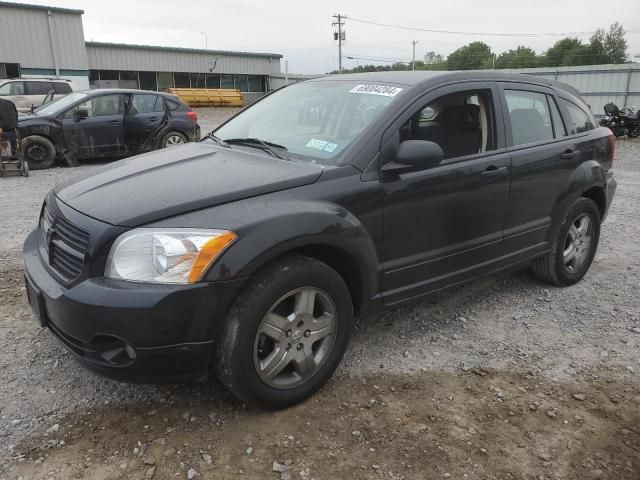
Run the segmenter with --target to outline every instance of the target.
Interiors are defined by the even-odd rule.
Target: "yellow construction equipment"
[[[239,89],[215,89],[193,88],[169,88],[167,92],[177,96],[188,105],[192,107],[243,107],[243,98]]]

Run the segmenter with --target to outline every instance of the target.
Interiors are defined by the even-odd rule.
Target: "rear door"
[[[26,81],[25,83],[26,93],[28,108],[35,107],[42,105],[43,101],[49,92],[54,90],[53,83],[48,81]]]
[[[75,106],[63,114],[62,121],[64,135],[66,143],[72,154],[80,158],[89,158],[103,156],[116,156],[121,155],[125,152],[124,133],[124,95],[116,93],[107,94],[94,96]],[[87,110],[88,116],[83,119],[78,119],[75,113],[79,110]]]
[[[512,157],[511,190],[505,225],[505,249],[524,259],[545,250],[547,233],[552,224],[552,214],[563,193],[569,191],[572,175],[577,165],[581,162],[579,149],[574,138],[567,136],[566,128],[558,109],[558,99],[552,89],[541,86],[513,83],[500,83],[508,148]]]
[[[168,109],[166,109],[162,98],[158,95],[145,93],[141,94],[133,94],[124,120],[124,138],[128,151],[135,154],[153,150],[159,131],[163,129],[167,124],[169,116]]]
[[[505,147],[500,98],[495,84],[488,82],[471,82],[444,87],[430,92],[400,117],[385,135],[382,150],[382,163],[392,162],[399,143],[406,140],[428,140],[440,145],[446,157],[439,165],[422,171],[400,174],[393,178],[383,177],[384,209],[383,297],[385,305],[393,305],[469,278],[481,272],[490,270],[501,261],[501,244],[509,194],[510,156]]]

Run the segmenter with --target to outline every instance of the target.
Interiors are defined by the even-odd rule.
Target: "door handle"
[[[117,120],[113,121],[109,121],[108,124],[108,125],[113,126],[117,126],[121,125],[121,121]]]
[[[580,155],[580,151],[576,150],[566,150],[566,151],[560,154],[560,158],[566,160],[570,160],[576,158]]]
[[[506,176],[508,175],[508,169],[506,166],[502,167],[497,167],[492,165],[492,166],[487,167],[487,169],[481,172],[481,176],[489,181],[493,181],[495,179],[499,177]]]

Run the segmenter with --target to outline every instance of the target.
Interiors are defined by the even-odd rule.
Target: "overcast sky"
[[[172,1],[152,0],[36,0],[24,2],[80,9],[85,11],[83,18],[86,40],[203,48],[206,37],[199,32],[207,32],[209,49],[280,52],[287,59],[291,73],[323,73],[337,68],[337,43],[333,41],[332,14],[339,13],[362,20],[420,28],[471,32],[520,33],[589,32],[619,20],[627,30],[636,30],[627,34],[630,56],[640,55],[640,0],[456,0],[409,2],[370,0],[355,0],[339,2],[332,0],[276,0],[266,1],[228,0],[221,2],[205,0]],[[561,37],[552,36],[520,37],[488,36],[469,36],[411,31],[365,24],[346,19],[347,44],[344,48],[344,55],[387,59],[411,60],[411,40],[417,40],[416,57],[421,58],[427,50],[433,50],[445,55],[471,41],[482,40],[498,53],[524,44],[541,53]],[[356,60],[344,59],[344,67],[356,66]],[[575,35],[586,41],[590,34]],[[358,60],[360,64],[381,62]]]

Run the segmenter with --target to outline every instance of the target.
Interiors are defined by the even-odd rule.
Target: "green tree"
[[[445,59],[443,55],[439,54],[434,51],[428,51],[424,56],[424,61],[422,62],[416,61],[416,69],[427,70],[447,70],[447,64]],[[420,67],[417,66],[421,63]]]
[[[547,50],[546,55],[546,66],[565,66],[591,64],[593,61],[589,46],[584,44],[578,38],[563,38],[555,43],[552,47]]]
[[[616,22],[609,27],[609,31],[605,34],[603,43],[604,47],[604,52],[609,63],[624,63],[628,60],[627,53],[627,43],[625,37],[625,31],[621,24]]]
[[[446,62],[448,70],[463,70],[491,68],[492,63],[492,55],[493,55],[489,46],[483,42],[477,41],[464,46],[451,53],[447,58]]]
[[[536,52],[530,48],[523,46],[519,46],[515,49],[512,49],[499,55],[496,60],[495,64],[495,68],[528,68],[542,66],[544,59],[536,55]]]

